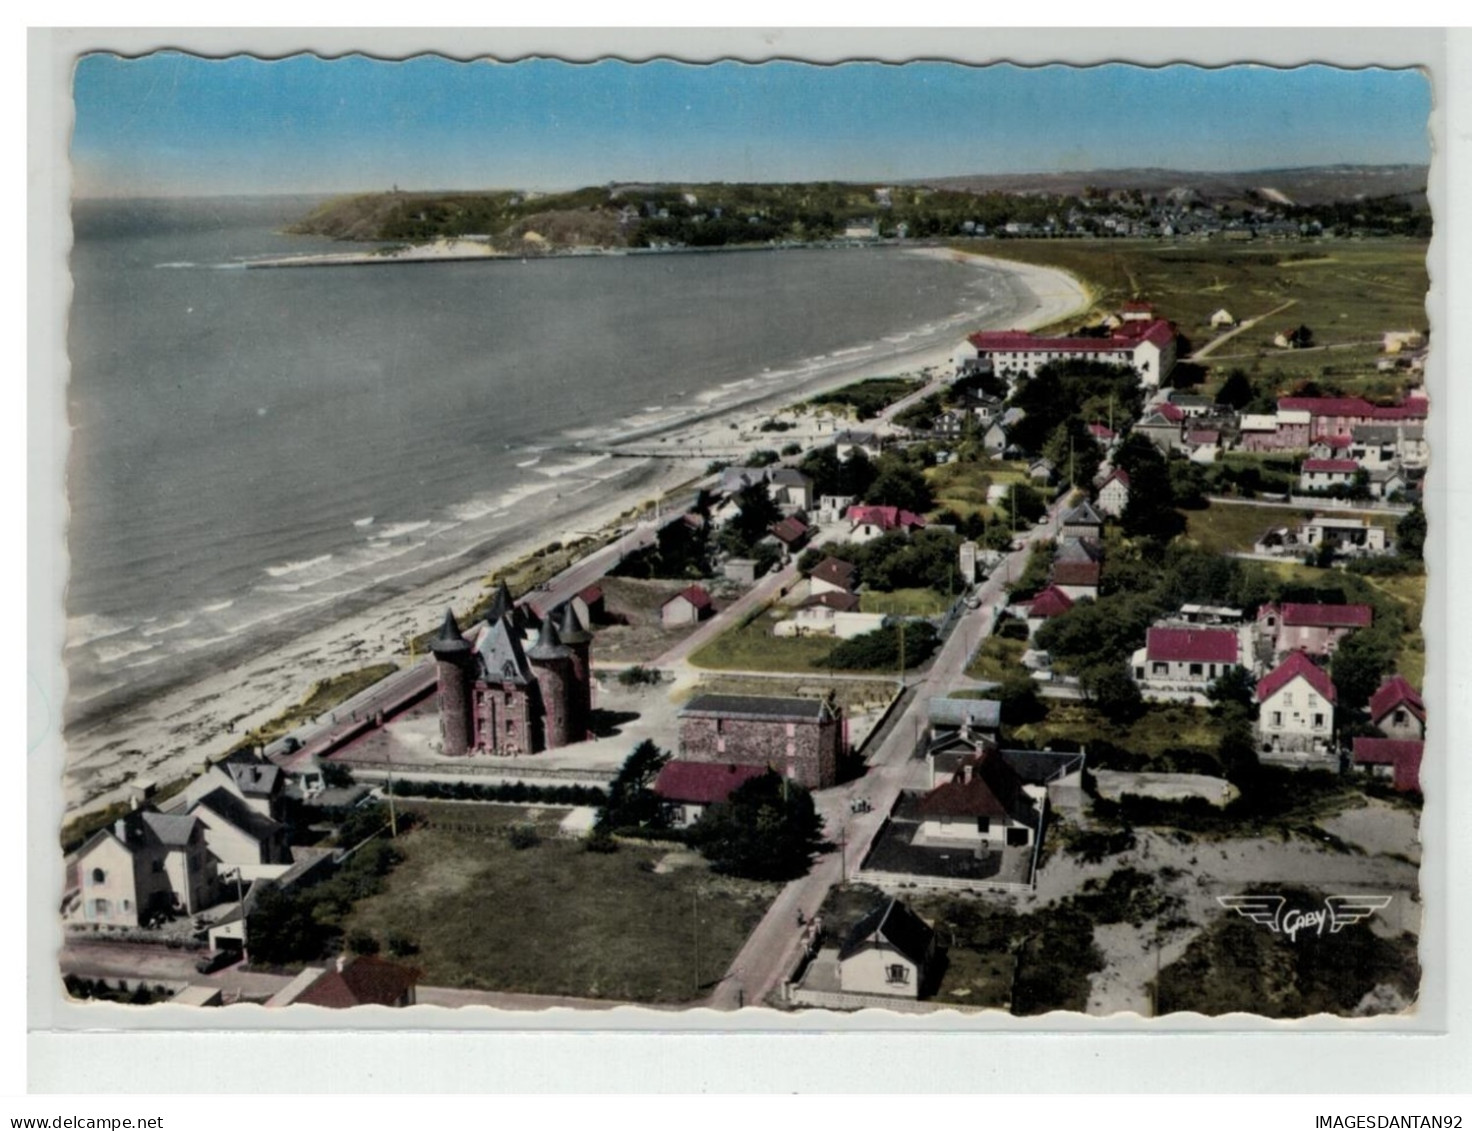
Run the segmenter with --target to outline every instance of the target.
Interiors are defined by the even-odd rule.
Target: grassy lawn
[[[814,407],[820,406],[850,413],[860,421],[871,419],[889,405],[903,399],[921,388],[921,382],[911,378],[881,377],[862,381],[813,397],[807,404]]]
[[[535,820],[543,839],[536,846],[517,851],[504,836],[508,826],[527,823],[532,810],[516,807],[413,803],[406,806],[430,821],[395,841],[406,858],[390,873],[383,892],[360,903],[344,925],[347,932],[367,931],[384,944],[390,933],[406,935],[420,950],[412,959],[429,985],[653,1002],[679,1002],[701,997],[717,982],[779,888],[712,875],[698,857],[683,850],[626,846],[608,855],[586,852],[580,842],[555,839],[556,823],[566,810],[541,810]],[[653,871],[658,862],[669,857],[675,866],[662,874]],[[435,821],[456,823],[456,828],[435,827]]]
[[[1320,345],[1376,340],[1384,329],[1423,328],[1429,279],[1425,263],[1427,244],[1417,240],[1380,239],[1352,242],[1236,244],[1142,240],[1094,241],[998,241],[987,246],[986,255],[1060,267],[1090,284],[1100,310],[1112,310],[1133,297],[1147,297],[1195,343],[1210,340],[1209,315],[1224,306],[1241,321],[1257,317],[1292,299],[1296,305],[1244,332],[1221,349],[1226,355],[1250,353],[1264,346],[1281,326],[1307,324]],[[1336,351],[1298,356],[1293,362],[1315,367],[1342,364]]]
[[[967,672],[969,676],[975,679],[1000,682],[1022,670],[1021,658],[1027,647],[1026,642],[1007,639],[994,635],[984,640]]]
[[[698,668],[782,672],[827,672],[823,662],[836,643],[832,636],[775,637],[770,630],[777,619],[769,611],[760,613],[745,624],[733,627],[690,656],[690,663]]]
[[[1187,522],[1186,536],[1202,548],[1213,553],[1251,552],[1254,543],[1265,532],[1273,527],[1297,526],[1313,508],[1255,506],[1250,504],[1212,502],[1206,509],[1181,511]],[[1368,514],[1371,524],[1393,530],[1400,516],[1391,514]]]
[[[930,588],[898,589],[892,592],[882,592],[866,591],[861,594],[861,611],[867,613],[880,613],[907,616],[936,616],[945,612],[952,600]]]
[[[1050,701],[1050,711],[1043,721],[1023,725],[1012,730],[1013,737],[1043,745],[1059,740],[1083,741],[1100,739],[1146,759],[1157,758],[1168,750],[1198,750],[1213,758],[1222,733],[1220,725],[1207,709],[1178,703],[1150,704],[1139,718],[1126,725],[1112,723],[1087,704],[1070,701]]]
[[[924,474],[935,499],[934,511],[949,509],[964,518],[975,514],[990,519],[996,511],[987,504],[988,486],[1026,482],[1026,467],[1014,461],[988,461],[981,462],[960,462],[940,465],[926,470]]]

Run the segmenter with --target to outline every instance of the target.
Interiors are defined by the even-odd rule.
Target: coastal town
[[[1418,991],[1420,804],[1427,723],[1423,635],[1428,329],[1365,311],[1310,323],[1311,279],[1355,267],[1378,241],[1339,242],[1267,199],[1250,223],[1180,200],[1148,205],[1125,194],[1060,218],[1077,241],[1018,227],[1016,255],[1069,296],[1029,329],[976,330],[918,369],[880,373],[711,427],[686,479],[575,543],[546,545],[479,578],[469,600],[418,607],[413,631],[391,658],[322,678],[295,710],[224,735],[187,775],[134,778],[68,814],[61,970],[73,998],[199,1006],[677,1007],[1115,1014],[1391,1015],[1414,1007]],[[1100,281],[1078,265],[1112,236],[1212,238],[1269,248],[1254,260],[1290,297],[1223,282],[1192,289]],[[1313,941],[1284,942],[1292,912],[1328,915]],[[1218,276],[1244,269],[1229,250],[1211,263]]]

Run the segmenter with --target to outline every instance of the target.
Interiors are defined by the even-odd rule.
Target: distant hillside
[[[1426,166],[1333,166],[1226,174],[1144,169],[1021,175],[983,175],[886,184],[826,182],[790,183],[612,184],[553,194],[514,191],[390,192],[343,197],[320,206],[291,230],[338,239],[417,243],[476,236],[503,250],[526,254],[590,248],[701,247],[883,238],[932,239],[977,235],[1046,235],[1053,236],[1202,234],[1228,225],[1280,223],[1279,235],[1315,224],[1342,234],[1416,234],[1430,228],[1425,209]]]
[[[987,174],[921,179],[911,182],[929,187],[981,193],[1041,193],[1066,196],[1083,196],[1085,192],[1136,191],[1146,195],[1189,194],[1208,204],[1249,198],[1249,191],[1273,199],[1274,191],[1287,199],[1273,202],[1312,205],[1379,197],[1420,197],[1419,205],[1423,207],[1429,171],[1425,165],[1393,165],[1381,166],[1335,165],[1327,166],[1221,173],[1148,168],[1024,174]]]

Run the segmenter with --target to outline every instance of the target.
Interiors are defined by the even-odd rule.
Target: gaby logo
[[[1323,908],[1299,909],[1285,909],[1288,900],[1284,896],[1265,894],[1245,894],[1216,897],[1222,906],[1288,937],[1295,942],[1300,931],[1310,931],[1316,936],[1322,935],[1327,924],[1329,934],[1336,934],[1345,927],[1367,918],[1388,905],[1394,896],[1388,895],[1333,895],[1326,897]]]

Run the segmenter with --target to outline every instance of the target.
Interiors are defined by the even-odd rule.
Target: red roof
[[[879,526],[883,530],[889,531],[905,527],[924,527],[927,521],[922,517],[894,506],[880,505],[852,505],[846,513],[846,519],[853,524],[870,524]]]
[[[1327,673],[1316,665],[1303,653],[1295,651],[1257,684],[1256,695],[1258,701],[1263,702],[1296,678],[1302,677],[1322,696],[1332,704],[1337,698],[1336,688]]]
[[[1087,561],[1055,562],[1050,575],[1052,584],[1058,586],[1098,586],[1101,568],[1099,562]]]
[[[791,544],[797,542],[809,532],[807,526],[795,517],[788,517],[780,520],[771,527],[772,534],[784,543]]]
[[[654,792],[667,800],[700,804],[711,804],[725,801],[733,790],[745,782],[769,772],[765,766],[743,765],[672,760],[662,767],[654,787]]]
[[[1215,430],[1189,430],[1186,436],[1189,443],[1200,445],[1216,445],[1219,441],[1219,432]]]
[[[1130,300],[1125,303],[1123,309],[1130,312],[1148,312],[1153,310],[1153,306],[1150,302],[1142,300]]]
[[[1401,420],[1424,419],[1428,416],[1429,402],[1424,398],[1410,398],[1398,405],[1392,406],[1372,406],[1372,414],[1375,420]]]
[[[1313,416],[1359,416],[1372,417],[1376,407],[1362,397],[1283,397],[1278,400],[1278,411],[1307,411]]]
[[[1184,409],[1170,402],[1162,402],[1154,406],[1154,411],[1172,423],[1180,423],[1185,417]]]
[[[1404,704],[1416,718],[1424,723],[1426,716],[1425,706],[1419,691],[1400,675],[1395,675],[1384,683],[1372,696],[1369,703],[1371,721],[1377,721],[1399,706]]]
[[[1112,333],[1115,340],[1147,341],[1161,347],[1174,338],[1174,329],[1171,323],[1163,319],[1155,319],[1149,322],[1133,321],[1125,322]]]
[[[1327,444],[1330,448],[1335,450],[1347,448],[1352,444],[1352,437],[1342,434],[1338,434],[1330,435],[1326,434],[1318,437],[1316,442]]]
[[[1097,423],[1093,423],[1088,426],[1089,432],[1097,439],[1108,441],[1115,438],[1116,433],[1104,425]]]
[[[1107,485],[1111,482],[1117,480],[1127,489],[1130,487],[1130,480],[1127,471],[1123,468],[1115,468],[1105,480],[1100,489]]]
[[[1035,597],[1029,606],[1028,618],[1049,618],[1064,614],[1073,607],[1074,601],[1054,584],[1050,584]]]
[[[1024,817],[1028,802],[1019,778],[995,749],[987,748],[977,754],[964,759],[952,780],[938,786],[923,797],[917,807],[919,815],[942,817]]]
[[[1302,468],[1303,472],[1341,472],[1352,473],[1359,470],[1359,466],[1354,460],[1338,459],[1308,459],[1303,461]]]
[[[1419,771],[1425,744],[1420,740],[1407,740],[1358,737],[1353,740],[1353,758],[1356,765],[1391,765],[1394,769],[1394,788],[1399,791],[1420,790]]]
[[[825,558],[814,567],[810,576],[815,579],[849,590],[853,588],[856,569],[852,564],[841,559],[830,556]]]
[[[352,958],[341,970],[333,969],[326,970],[295,999],[296,1003],[332,1008],[348,1008],[361,1005],[396,1006],[417,980],[421,971],[369,955]]]
[[[668,605],[679,598],[684,598],[694,607],[698,609],[711,607],[712,600],[708,592],[698,585],[692,584],[667,600],[663,605]]]
[[[1282,604],[1281,611],[1284,625],[1314,627],[1367,627],[1372,623],[1373,611],[1371,607],[1363,604],[1347,605],[1290,603]]]
[[[1125,322],[1113,330],[1110,337],[1066,337],[1054,338],[1040,337],[1026,331],[981,331],[969,336],[968,341],[980,351],[1101,353],[1132,351],[1140,341],[1147,341],[1161,347],[1174,338],[1175,332],[1171,323],[1163,319]]]
[[[848,612],[860,609],[861,605],[861,598],[857,593],[828,590],[810,597],[805,601],[801,607],[808,607],[821,605],[835,610]]]
[[[1229,664],[1238,663],[1238,636],[1233,629],[1154,627],[1149,629],[1147,636],[1147,658],[1152,661],[1177,661]]]
[[[577,595],[580,598],[587,604],[592,605],[604,599],[604,593],[600,586],[596,585],[591,585],[580,591]]]

